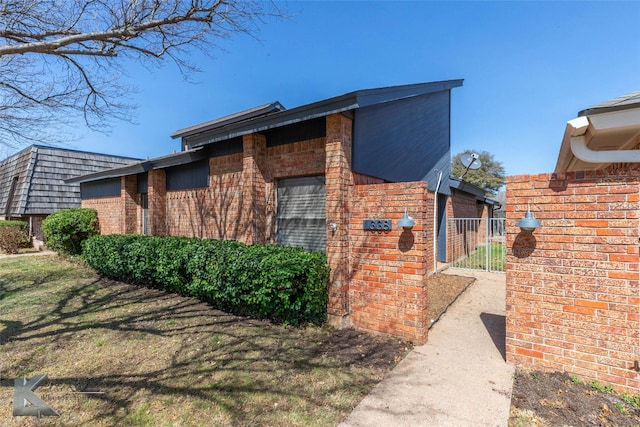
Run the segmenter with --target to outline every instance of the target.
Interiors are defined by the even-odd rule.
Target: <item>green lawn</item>
[[[459,268],[479,270],[487,270],[487,252],[486,245],[483,244],[476,247],[476,249],[467,257],[457,261],[454,265],[455,268]],[[491,243],[490,245],[489,260],[489,271],[506,271],[505,261],[506,247],[505,243]]]
[[[338,331],[319,327],[293,328],[231,315],[214,309],[198,300],[102,279],[90,270],[52,256],[0,258],[0,425],[129,426],[229,426],[235,425],[310,426],[336,426],[351,410],[409,350],[409,345],[396,339],[375,337],[349,330]],[[49,381],[37,389],[35,393],[61,414],[61,418],[17,419],[12,417],[14,378],[31,376],[47,373]]]

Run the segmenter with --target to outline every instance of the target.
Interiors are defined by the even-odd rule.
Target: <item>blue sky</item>
[[[135,124],[116,122],[110,136],[79,128],[79,139],[69,144],[69,148],[144,158],[161,156],[180,149],[180,143],[169,136],[179,129],[276,100],[290,108],[360,89],[452,79],[464,79],[464,86],[452,90],[451,155],[466,149],[487,150],[504,165],[508,175],[529,174],[553,171],[566,122],[586,107],[640,89],[640,2],[313,2],[289,2],[283,4],[293,16],[288,20],[268,20],[261,28],[258,40],[242,35],[220,43],[224,50],[212,52],[212,57],[194,53],[192,59],[203,71],[187,83],[172,63],[151,72],[135,64],[128,68],[128,83],[138,87],[131,100],[137,105]]]

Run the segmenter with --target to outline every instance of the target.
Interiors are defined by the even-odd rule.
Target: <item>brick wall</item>
[[[166,174],[164,169],[148,171],[148,213],[149,235],[163,235],[167,234],[167,210],[166,197],[167,193],[166,188]]]
[[[142,219],[141,210],[139,210],[140,200],[140,196],[137,192],[137,175],[127,176],[121,177],[122,184],[121,187],[122,213],[124,220],[122,232],[126,234],[140,233],[142,229]]]
[[[266,184],[266,140],[264,136],[260,134],[243,135],[243,170],[241,178],[242,196],[244,206],[240,212],[240,221],[243,226],[241,232],[236,238],[248,244],[265,244],[266,198],[265,190]]]
[[[243,153],[210,158],[210,187],[166,192],[167,234],[220,239],[236,239],[249,243],[253,242],[255,235],[257,242],[275,243],[276,187],[276,179],[308,175],[323,175],[325,170],[324,137],[289,144],[266,148],[266,158],[254,162],[254,149],[262,150],[262,142],[252,139],[247,139],[247,150]],[[264,152],[258,151],[260,157],[264,157]]]
[[[326,154],[325,176],[326,182],[326,218],[328,222],[337,224],[337,231],[328,233],[326,243],[326,251],[327,259],[330,269],[330,280],[328,313],[329,323],[338,326],[348,326],[349,306],[348,296],[349,282],[349,227],[350,203],[352,199],[353,183],[353,175],[351,169],[352,130],[352,120],[340,114],[334,114],[326,118],[326,142],[325,146]]]
[[[243,156],[239,153],[230,155],[211,158],[209,161],[210,171],[209,187],[171,191],[166,192],[167,230],[168,234],[195,237],[222,239],[234,239],[245,233],[244,227],[239,214],[244,208],[244,202],[241,189],[241,180]]]
[[[350,321],[358,329],[379,333],[391,334],[420,343],[426,342],[429,323],[427,317],[427,274],[432,269],[433,251],[433,194],[428,192],[426,183],[422,182],[400,183],[355,186],[349,230],[350,236],[350,280],[348,298],[350,305]],[[363,219],[392,219],[393,229],[387,232],[363,230]],[[397,226],[397,222],[404,214],[405,207],[415,221],[415,226],[407,231]]]
[[[151,170],[148,175],[149,234],[167,234],[222,239],[235,239],[248,243],[275,243],[276,187],[279,178],[324,174],[326,183],[326,222],[338,224],[335,232],[327,232],[326,256],[331,269],[330,276],[328,315],[330,323],[340,327],[351,326],[372,332],[392,334],[421,343],[426,341],[428,322],[426,318],[426,276],[433,267],[433,199],[424,182],[387,184],[376,178],[355,174],[351,171],[352,119],[340,113],[326,117],[326,137],[266,148],[265,138],[260,135],[244,135],[243,152],[209,159],[210,179],[208,187],[166,192],[165,170]],[[134,176],[123,177],[123,190],[120,198],[83,201],[83,206],[98,207],[103,234],[120,233],[133,230],[142,219]],[[393,230],[385,235],[362,230],[362,219],[372,217],[393,219]],[[396,224],[403,214],[406,206],[417,225],[410,231],[399,230]]]
[[[91,199],[82,199],[82,208],[91,208],[96,210],[98,214],[100,234],[120,234],[123,232],[122,201],[121,197],[107,197],[109,198]]]
[[[506,346],[508,362],[530,368],[565,371],[584,378],[610,384],[621,390],[640,392],[640,377],[634,369],[634,362],[640,359],[640,293],[638,260],[640,169],[612,169],[605,171],[509,177],[507,183],[507,298],[506,303],[507,325]],[[516,223],[526,214],[527,204],[542,226],[531,233],[521,232]]]

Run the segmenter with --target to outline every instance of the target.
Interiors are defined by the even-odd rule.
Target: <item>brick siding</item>
[[[351,321],[357,328],[371,332],[397,335],[420,344],[426,342],[429,323],[427,317],[427,275],[432,267],[433,253],[433,193],[428,193],[427,184],[423,182],[368,185],[355,186],[350,224],[350,261],[351,273],[348,298],[350,303]],[[392,231],[369,231],[363,229],[363,219],[392,219]],[[404,214],[405,207],[416,222],[411,230],[405,230],[397,226],[397,222]]]
[[[433,197],[424,182],[389,184],[377,178],[353,173],[351,169],[352,119],[340,113],[326,117],[326,137],[268,147],[263,135],[243,135],[243,152],[209,159],[210,174],[209,187],[172,191],[167,191],[165,171],[161,169],[148,171],[149,235],[163,234],[222,239],[234,239],[248,243],[275,243],[276,189],[278,179],[323,174],[326,182],[326,223],[335,223],[338,229],[332,233],[327,225],[326,254],[330,269],[328,321],[339,327],[353,326],[371,332],[395,335],[420,343],[426,342],[428,323],[426,316],[427,299],[426,286],[428,273],[433,269]],[[135,176],[122,177],[121,198],[83,200],[83,206],[98,208],[102,234],[141,232],[142,214]],[[393,230],[388,233],[374,233],[362,230],[362,219],[393,219]],[[411,231],[398,230],[397,221],[403,216],[405,206],[417,223]]]
[[[349,285],[349,227],[350,204],[353,188],[353,175],[351,170],[352,120],[340,114],[335,114],[327,117],[326,124],[327,129],[325,146],[326,154],[325,176],[326,182],[326,214],[327,222],[337,223],[337,230],[327,234],[326,251],[327,259],[330,269],[330,282],[328,312],[329,322],[337,326],[347,326],[349,321],[348,289]]]
[[[506,307],[507,321],[506,350],[508,362],[530,368],[564,371],[635,393],[640,392],[640,376],[634,369],[634,362],[640,359],[640,293],[638,260],[640,170],[636,168],[611,168],[605,171],[515,176],[507,179],[507,292]],[[542,225],[533,232],[521,232],[516,223],[525,215],[529,203],[532,212]]]
[[[107,198],[85,199],[82,200],[82,207],[95,209],[98,214],[100,234],[119,234],[123,233],[122,201],[121,197],[109,197]]]

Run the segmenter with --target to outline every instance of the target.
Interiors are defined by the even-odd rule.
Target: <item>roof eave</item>
[[[640,103],[634,108],[622,108],[585,116],[580,116],[567,122],[556,166],[555,173],[575,171],[581,168],[596,169],[602,169],[613,163],[636,163],[640,161],[640,151],[635,148],[640,140]],[[604,135],[609,147],[599,150],[596,142],[599,138],[601,143]],[[625,104],[627,106],[636,104]]]
[[[192,135],[209,131],[214,129],[223,127],[228,124],[243,122],[251,119],[257,117],[275,113],[287,109],[279,102],[274,100],[274,102],[243,111],[206,122],[178,130],[171,135],[172,139],[181,138],[185,138]]]
[[[488,192],[475,185],[463,180],[458,178],[449,177],[449,186],[457,190],[465,192],[474,196],[478,202],[492,204],[496,203],[493,199],[487,198],[487,193]]]
[[[359,107],[357,100],[354,94],[349,94],[335,98],[286,110],[266,116],[256,118],[245,122],[233,123],[208,132],[209,136],[206,140],[194,145],[196,147],[253,133],[261,132],[278,127],[284,126],[329,115],[348,111]]]
[[[94,173],[71,178],[64,180],[65,183],[81,183],[106,179],[117,178],[122,176],[133,175],[146,172],[153,169],[161,169],[193,162],[207,157],[204,151],[201,147],[195,149],[143,161],[125,166]]]
[[[360,90],[297,107],[241,121],[228,123],[209,130],[190,133],[189,137],[196,134],[209,133],[209,137],[193,146],[199,146],[241,136],[247,134],[265,131],[270,129],[347,111],[382,103],[446,90],[450,90],[463,84],[463,79],[451,80],[381,88]],[[188,136],[182,136],[187,140]]]

